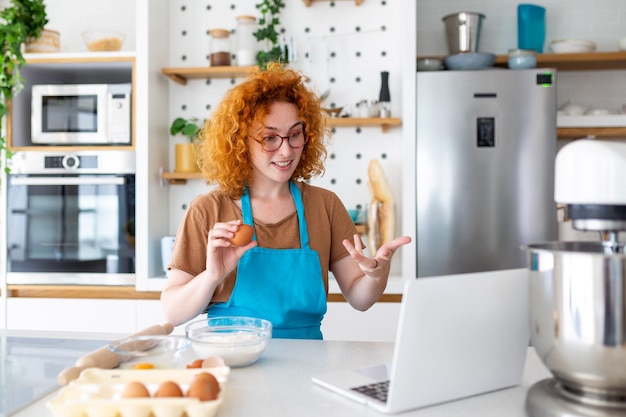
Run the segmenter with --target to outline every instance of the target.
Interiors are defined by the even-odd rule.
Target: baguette
[[[368,173],[369,179],[368,186],[372,195],[370,210],[368,217],[368,239],[372,255],[384,244],[394,239],[395,226],[394,200],[383,169],[378,160],[375,159],[370,161],[368,168]]]

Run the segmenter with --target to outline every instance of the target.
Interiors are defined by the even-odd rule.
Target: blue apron
[[[247,251],[239,261],[235,285],[228,301],[224,303],[217,303],[209,307],[208,316],[249,316],[263,318],[273,323],[273,337],[280,338],[311,339],[322,339],[321,322],[327,308],[326,295],[318,253],[309,247],[309,238],[301,194],[295,183],[290,181],[290,191],[296,207],[300,234],[300,249],[275,249],[257,246]],[[249,195],[247,187],[241,199],[243,222],[254,227]]]

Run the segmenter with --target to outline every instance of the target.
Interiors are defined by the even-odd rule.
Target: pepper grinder
[[[388,82],[389,76],[389,72],[384,70],[381,74],[381,88],[379,98],[380,105],[379,112],[379,117],[384,118],[390,117],[390,94]]]

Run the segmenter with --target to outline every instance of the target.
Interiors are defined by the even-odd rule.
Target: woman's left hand
[[[373,258],[366,257],[363,253],[363,247],[359,235],[354,234],[354,245],[347,239],[343,241],[343,245],[348,251],[351,257],[359,266],[366,275],[373,277],[387,277],[389,273],[391,260],[393,255],[398,248],[411,242],[410,236],[402,236],[384,244],[379,248]]]

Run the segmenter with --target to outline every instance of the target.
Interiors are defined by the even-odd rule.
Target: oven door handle
[[[10,179],[11,185],[121,185],[125,184],[125,177],[14,177]]]

